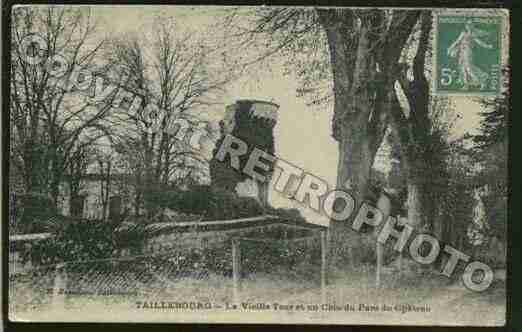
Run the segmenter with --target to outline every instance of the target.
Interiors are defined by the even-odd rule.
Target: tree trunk
[[[60,184],[58,181],[58,179],[53,179],[51,185],[51,194],[52,202],[53,206],[52,207],[54,211],[58,211],[59,202],[60,196]]]
[[[41,148],[38,144],[31,140],[31,141],[25,143],[23,147],[24,150],[23,157],[25,188],[25,193],[45,193],[45,186],[44,182],[42,178],[42,173],[48,167],[42,161],[43,158]]]
[[[373,161],[373,157],[370,151],[368,139],[359,129],[355,129],[356,126],[352,125],[345,128],[345,134],[339,143],[339,156],[337,172],[337,188],[350,192],[354,197],[356,206],[354,211],[358,211],[362,203],[363,199],[367,194],[370,177],[370,172]],[[347,258],[352,266],[357,264],[358,258],[355,251],[361,246],[361,235],[356,233],[351,227],[355,213],[353,213],[352,218],[341,222],[333,220],[330,221],[330,239],[329,243],[330,253],[330,260],[329,265],[332,267],[340,264],[343,259]]]
[[[76,218],[82,218],[83,216],[84,206],[85,200],[85,196],[75,194],[70,196],[70,216]]]
[[[101,210],[101,219],[106,220],[110,194],[111,186],[111,162],[110,160],[106,162],[106,169],[104,166],[104,162],[100,160],[99,163],[101,179],[100,180],[100,191],[101,205],[102,203]]]
[[[337,182],[337,189],[348,189],[355,199],[355,212],[367,197],[371,169],[376,152],[382,141],[387,126],[396,76],[395,67],[404,46],[420,14],[416,11],[394,11],[389,30],[386,29],[386,13],[381,10],[372,10],[361,12],[354,10],[322,9],[317,11],[321,24],[325,29],[328,42],[333,79],[335,103],[332,124],[332,135],[338,141],[339,156]],[[342,222],[331,220],[330,227],[329,254],[329,267],[337,265],[342,257],[348,257],[352,265],[359,262],[353,249],[361,246],[361,236],[353,231],[350,227],[356,214],[354,212],[349,220]]]
[[[408,213],[408,223],[415,229],[419,231],[427,230],[428,224],[427,211],[427,207],[425,202],[425,198],[424,191],[426,190],[424,186],[416,179],[409,178],[407,181],[407,185],[408,195],[407,199]]]
[[[154,204],[151,200],[151,195],[156,188],[155,170],[153,161],[155,156],[154,155],[154,145],[156,138],[156,134],[152,133],[150,136],[150,144],[149,141],[148,136],[144,138],[145,142],[145,157],[144,166],[145,179],[143,195],[144,201],[145,212],[148,218],[152,218],[154,214]]]
[[[399,139],[402,160],[404,164],[403,169],[407,176],[407,182],[408,196],[407,200],[408,210],[408,221],[410,225],[420,232],[427,231],[431,220],[427,202],[427,191],[431,189],[426,184],[431,165],[428,164],[427,147],[431,143],[429,135],[431,124],[429,113],[430,104],[429,91],[429,83],[424,73],[426,56],[432,22],[431,12],[425,10],[421,16],[421,33],[419,43],[412,67],[413,81],[408,81],[406,73],[407,66],[403,64],[399,77],[399,82],[407,98],[410,110],[410,114],[408,118],[403,114],[397,99],[395,103],[394,114],[394,130]]]
[[[60,185],[62,178],[62,165],[59,159],[58,154],[55,147],[53,145],[51,155],[51,173],[52,175],[50,179],[50,192],[52,200],[54,210],[57,211],[58,207],[58,202],[60,194]]]
[[[403,161],[406,167],[404,167],[407,174],[407,203],[408,223],[415,229],[420,230],[424,228],[426,224],[426,206],[425,201],[426,195],[425,190],[427,189],[424,183],[424,173],[418,171],[426,168],[421,158],[414,160],[415,156],[406,156]]]
[[[134,200],[134,212],[135,216],[139,216],[140,214],[140,209],[142,198],[142,173],[138,165],[138,169],[136,172],[135,177],[136,183],[135,187]]]

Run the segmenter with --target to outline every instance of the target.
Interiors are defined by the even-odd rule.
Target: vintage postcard
[[[8,319],[13,322],[104,322],[371,325],[503,326],[506,322],[507,231],[509,92],[509,10],[492,8],[473,9],[301,7],[19,5],[4,9],[12,24],[3,37],[8,39],[9,89],[4,119],[9,127],[9,207],[8,216],[9,260]]]

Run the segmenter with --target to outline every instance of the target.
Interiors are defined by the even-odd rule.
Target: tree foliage
[[[252,177],[242,172],[252,151],[256,148],[262,150],[271,155],[275,155],[275,145],[273,131],[274,122],[270,119],[260,118],[254,116],[251,101],[243,100],[237,102],[234,115],[235,125],[230,134],[246,143],[248,147],[247,153],[239,157],[240,162],[239,171],[231,167],[230,156],[226,156],[225,160],[219,162],[215,157],[222,144],[225,137],[224,125],[222,121],[220,122],[221,134],[221,138],[217,140],[213,153],[214,158],[210,161],[210,173],[212,181],[212,185],[229,191],[234,192],[237,184]],[[271,173],[273,169],[269,169],[266,173]]]
[[[92,70],[104,45],[103,41],[96,40],[96,23],[88,7],[75,8],[64,6],[33,7],[23,6],[12,9],[10,86],[10,163],[13,173],[23,178],[23,193],[27,195],[46,196],[48,203],[56,210],[60,203],[60,183],[86,171],[85,164],[93,147],[108,133],[103,121],[110,111],[106,100],[94,100],[82,93],[74,82],[75,73]],[[25,200],[24,206],[17,206],[24,212],[20,217],[21,222],[31,224],[35,218],[40,218],[38,213],[39,199]],[[24,46],[29,37],[39,37],[46,47],[38,51],[30,47],[24,55]],[[39,56],[39,61],[32,63],[27,60],[28,55]],[[76,184],[71,183],[74,190]]]
[[[207,161],[203,155],[189,146],[188,140],[180,140],[174,136],[182,129],[172,123],[181,116],[192,124],[192,128],[198,127],[198,120],[187,114],[203,106],[215,104],[215,98],[222,93],[224,84],[230,78],[226,75],[220,76],[211,70],[208,59],[210,50],[190,32],[183,31],[169,18],[160,18],[153,27],[155,33],[151,36],[136,34],[113,40],[108,55],[109,61],[114,69],[108,76],[113,77],[123,72],[128,79],[124,87],[140,96],[142,102],[136,110],[119,109],[112,120],[118,123],[114,136],[114,147],[120,158],[125,171],[132,174],[135,191],[134,204],[135,214],[140,214],[140,209],[144,208],[150,217],[155,209],[154,198],[159,187],[190,179],[197,181],[208,178]],[[197,129],[203,131],[205,136],[210,131],[206,127]],[[188,137],[195,132],[191,128]]]
[[[509,191],[508,174],[508,136],[510,104],[509,83],[509,68],[504,68],[504,82],[503,91],[501,95],[495,98],[486,98],[481,101],[485,110],[482,114],[480,133],[472,137],[475,144],[473,151],[473,155],[480,167],[479,171],[475,178],[475,186],[485,188],[483,199],[486,207],[488,222],[490,227],[491,235],[495,236],[500,239],[506,241],[508,220],[507,211],[507,199]]]

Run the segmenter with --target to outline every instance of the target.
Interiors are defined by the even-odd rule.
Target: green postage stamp
[[[503,17],[499,15],[441,14],[437,16],[435,23],[435,71],[434,92],[439,94],[490,95],[499,94],[501,81]]]

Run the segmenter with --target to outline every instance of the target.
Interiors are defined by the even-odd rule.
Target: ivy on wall
[[[222,162],[214,158],[210,161],[210,173],[212,185],[218,188],[233,192],[237,184],[251,177],[241,172],[247,162],[249,156],[253,149],[257,148],[273,155],[275,151],[274,144],[273,128],[276,121],[262,117],[254,117],[252,107],[254,101],[242,100],[236,102],[235,121],[235,126],[230,134],[246,142],[248,146],[248,152],[244,155],[239,157],[240,161],[240,170],[238,171],[231,167],[230,160],[228,154]],[[216,146],[213,152],[213,156],[215,156],[225,138],[223,122],[220,122],[222,137],[217,142]],[[271,173],[273,169],[272,167],[267,173]]]

